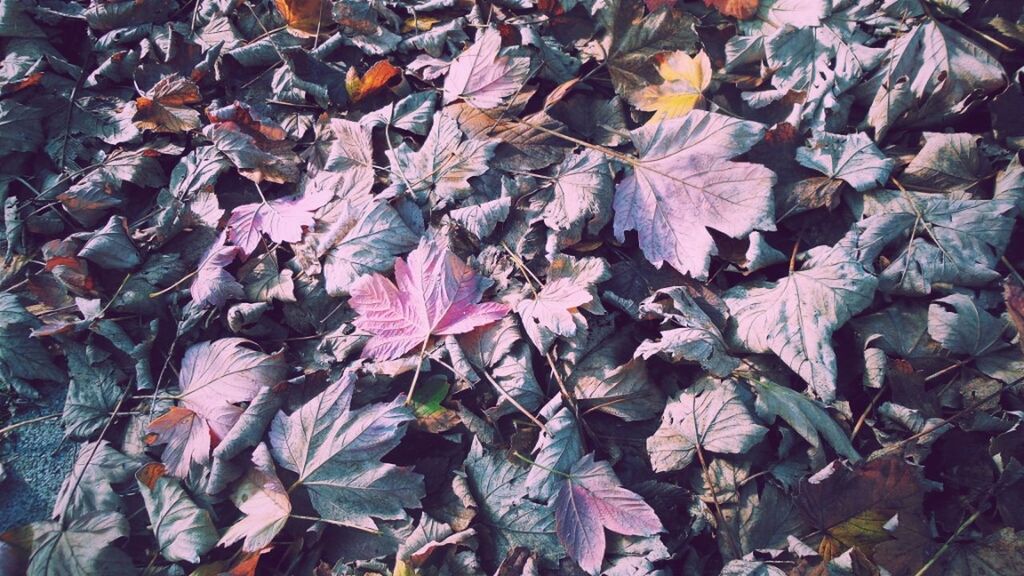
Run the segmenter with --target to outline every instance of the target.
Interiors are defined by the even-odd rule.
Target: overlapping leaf
[[[761,139],[764,130],[760,125],[709,112],[694,111],[685,118],[645,126],[630,133],[640,158],[632,164],[633,172],[617,185],[614,203],[614,228],[617,239],[624,240],[626,231],[636,230],[645,257],[657,267],[667,262],[677,270],[701,278],[707,277],[711,256],[718,252],[713,238],[707,229],[713,228],[736,238],[744,237],[755,229],[774,230],[772,188],[776,175],[763,166],[730,161],[733,157],[748,150]]]

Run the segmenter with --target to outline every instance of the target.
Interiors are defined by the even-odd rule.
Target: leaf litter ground
[[[1003,575],[1024,573],[1024,443],[1021,436],[1024,310],[1024,168],[1018,152],[1024,143],[1024,7],[1006,0],[399,0],[113,1],[12,0],[0,2],[0,195],[4,209],[0,285],[0,483],[0,573],[33,575],[473,575],[478,574]]]

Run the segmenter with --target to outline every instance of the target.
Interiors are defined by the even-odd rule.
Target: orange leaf
[[[289,32],[296,36],[303,37],[314,37],[326,31],[332,23],[330,16],[330,3],[323,0],[275,0],[275,5],[284,18]]]
[[[732,16],[742,20],[750,19],[757,13],[759,0],[704,0],[705,4],[714,8],[724,15],[728,16]]]
[[[152,490],[158,480],[166,474],[166,469],[164,465],[159,463],[149,463],[141,468],[136,475],[137,479],[145,484],[148,488]]]
[[[353,102],[358,102],[386,87],[390,81],[400,74],[400,69],[394,66],[386,60],[379,60],[360,78],[354,67],[349,69],[346,78],[346,89]]]

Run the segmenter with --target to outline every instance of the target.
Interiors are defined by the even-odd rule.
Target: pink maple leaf
[[[356,328],[372,334],[361,355],[379,360],[396,359],[420,345],[432,335],[442,336],[460,334],[501,319],[509,312],[508,306],[494,302],[479,303],[486,286],[472,269],[451,252],[446,245],[424,240],[405,260],[399,258],[394,262],[397,285],[379,273],[359,278],[350,290],[350,305],[359,315],[355,322]]]

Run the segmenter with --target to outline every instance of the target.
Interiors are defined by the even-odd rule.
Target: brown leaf
[[[724,15],[735,17],[742,20],[750,19],[757,13],[759,0],[704,0],[706,6],[713,7]]]
[[[919,535],[925,531],[922,507],[924,493],[920,469],[906,462],[900,454],[883,457],[851,467],[837,461],[801,483],[797,499],[800,510],[812,526],[825,535],[820,550],[827,559],[855,546],[877,562],[876,554],[890,558],[899,555],[901,565],[919,565],[925,551]],[[882,566],[893,571],[892,566]]]
[[[158,132],[183,133],[200,128],[200,114],[187,106],[200,103],[202,99],[198,87],[194,82],[179,75],[175,74],[161,79],[143,96],[136,99],[136,112],[132,120],[140,130],[152,130]]]
[[[244,104],[238,102],[218,109],[208,109],[206,113],[212,123],[203,129],[203,133],[236,167],[241,175],[258,183],[264,180],[280,183],[297,181],[300,175],[298,165],[302,162],[292,149],[293,143],[287,140],[285,130],[268,119],[258,117],[253,110]]]

